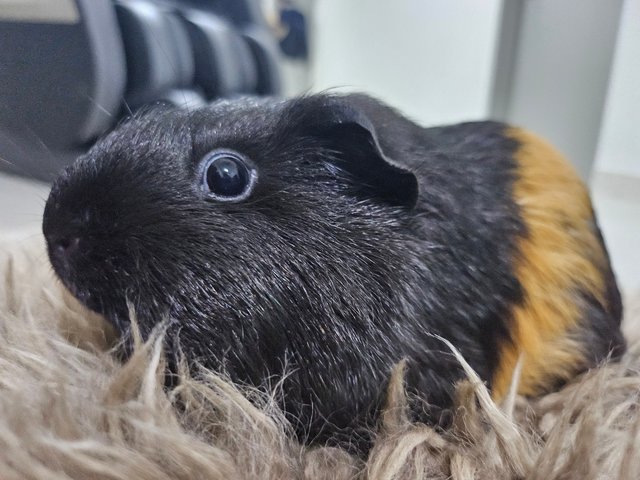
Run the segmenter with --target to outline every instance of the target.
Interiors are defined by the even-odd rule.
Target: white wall
[[[524,126],[547,138],[571,160],[585,179],[589,179],[596,154],[598,138],[615,47],[621,9],[623,0],[525,0],[523,5],[518,42],[516,47],[513,75],[505,119],[512,123]]]
[[[596,171],[640,177],[640,0],[625,0],[622,15],[611,80],[605,110],[596,163]]]
[[[311,36],[312,88],[318,90],[339,86],[369,92],[388,102],[423,124],[435,124],[484,118],[488,115],[491,101],[492,76],[502,0],[316,0]]]

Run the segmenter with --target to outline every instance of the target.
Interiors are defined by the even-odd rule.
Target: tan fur
[[[524,363],[519,390],[522,395],[535,395],[547,390],[559,380],[568,380],[585,365],[583,347],[571,335],[581,320],[580,292],[585,292],[604,302],[602,267],[605,263],[604,253],[593,227],[593,212],[587,190],[570,164],[550,144],[526,131],[513,128],[506,133],[521,144],[515,156],[518,166],[513,194],[529,234],[518,242],[519,254],[515,260],[516,274],[524,290],[525,302],[513,310],[512,341],[505,342],[500,349],[500,363],[493,380],[493,390],[496,398],[501,398],[506,392],[516,363],[522,354]]]
[[[403,384],[404,364],[397,365],[391,379],[383,420],[370,458],[361,461],[336,448],[304,448],[287,435],[288,427],[275,405],[275,398],[243,390],[210,372],[197,381],[182,372],[180,385],[168,393],[162,387],[161,329],[144,344],[139,344],[132,358],[122,365],[105,348],[112,339],[101,319],[84,311],[57,283],[50,272],[39,238],[32,244],[0,241],[0,480],[48,479],[59,480],[266,479],[353,480],[448,479],[634,479],[640,477],[640,403],[640,337],[630,341],[630,349],[620,364],[608,365],[585,375],[559,391],[534,401],[513,395],[498,406],[475,373],[465,364],[468,380],[458,385],[453,429],[445,434],[408,421]],[[638,309],[628,308],[633,318],[640,320]],[[637,331],[638,325],[626,324],[628,331]]]

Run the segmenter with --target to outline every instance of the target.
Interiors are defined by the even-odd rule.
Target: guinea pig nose
[[[80,237],[76,236],[70,236],[68,237],[62,237],[57,239],[52,242],[52,250],[55,255],[59,257],[64,259],[68,259],[72,256],[76,254],[79,248],[81,241]]]

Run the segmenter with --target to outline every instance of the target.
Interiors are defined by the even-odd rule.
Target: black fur
[[[496,343],[508,334],[508,313],[523,296],[512,267],[518,236],[527,234],[512,196],[515,142],[503,136],[503,124],[484,122],[424,130],[370,97],[316,95],[285,101],[251,99],[217,103],[195,112],[164,108],[134,118],[105,138],[60,177],[54,186],[45,210],[44,227],[56,273],[79,298],[126,330],[128,314],[125,298],[133,302],[145,336],[163,318],[171,319],[170,335],[178,334],[183,350],[209,367],[226,370],[234,380],[256,385],[277,381],[286,370],[283,407],[296,423],[297,435],[310,442],[351,444],[364,449],[368,443],[367,428],[372,422],[392,366],[403,358],[409,359],[408,386],[432,404],[419,418],[445,422],[441,409],[450,405],[453,385],[463,374],[448,349],[431,334],[448,337],[487,382],[497,362]],[[249,157],[259,169],[256,190],[241,203],[220,203],[206,199],[199,188],[198,163],[207,152],[218,147],[231,148]],[[61,238],[80,237],[79,251],[68,262],[52,251]]]

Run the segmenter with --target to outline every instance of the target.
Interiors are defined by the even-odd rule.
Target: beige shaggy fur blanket
[[[387,406],[374,448],[366,460],[357,459],[336,448],[305,448],[288,437],[288,427],[275,405],[276,388],[272,397],[241,389],[209,371],[196,381],[183,372],[179,384],[169,392],[162,388],[163,356],[161,330],[145,343],[136,338],[135,354],[123,364],[108,351],[114,337],[102,319],[84,310],[55,280],[38,235],[29,242],[0,239],[0,479],[99,479],[122,480],[149,479],[461,479],[640,479],[640,333],[633,323],[640,313],[628,303],[626,325],[629,349],[622,361],[588,372],[558,392],[533,400],[510,396],[503,405],[494,404],[482,382],[469,369],[468,380],[458,385],[455,421],[452,430],[442,435],[425,426],[411,424],[406,420],[401,364],[395,368],[388,394]]]

